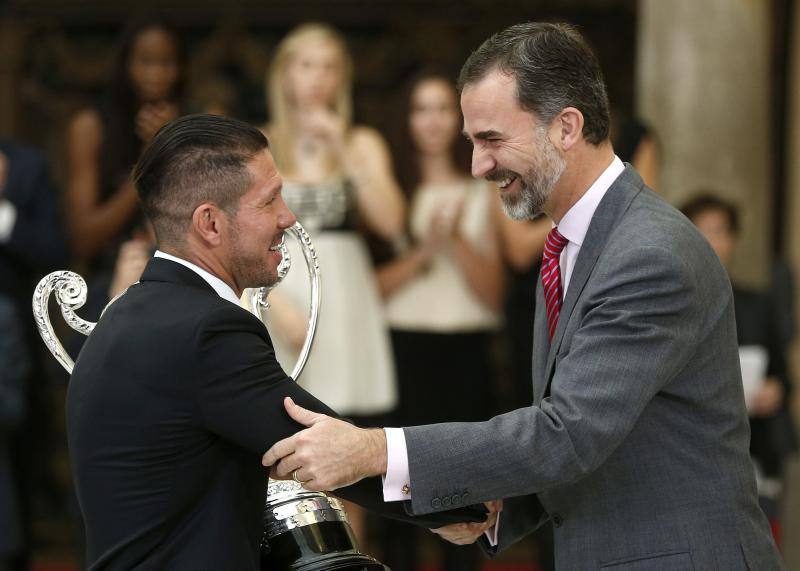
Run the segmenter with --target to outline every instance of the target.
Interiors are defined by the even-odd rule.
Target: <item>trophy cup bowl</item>
[[[264,529],[261,545],[261,569],[273,571],[389,571],[386,567],[374,559],[360,552],[342,504],[339,500],[324,493],[305,490],[298,482],[269,479],[263,517]],[[84,320],[75,313],[86,301],[88,288],[82,276],[70,271],[57,271],[45,276],[35,288],[32,300],[34,319],[45,345],[69,374],[73,371],[74,363],[55,333],[49,314],[49,298],[54,293],[65,321],[73,329],[87,336],[92,333],[95,323]],[[296,224],[287,231],[301,244],[311,284],[311,302],[307,335],[297,362],[291,375],[296,380],[302,371],[313,343],[320,305],[319,268],[315,251],[309,236],[300,224]],[[272,287],[253,290],[248,297],[251,312],[262,320],[261,311],[269,308],[267,296]],[[287,248],[281,243],[283,259],[278,269],[278,283],[287,274],[291,266],[291,259]],[[110,301],[108,305],[112,304],[119,296]]]

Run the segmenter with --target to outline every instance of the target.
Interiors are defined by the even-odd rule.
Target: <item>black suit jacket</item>
[[[266,329],[256,317],[220,297],[198,274],[172,261],[155,258],[148,265],[140,281],[108,308],[82,349],[73,372],[67,395],[68,438],[76,488],[86,527],[88,569],[250,570],[259,568],[259,546],[268,472],[260,465],[260,457],[273,443],[303,428],[288,417],[283,406],[284,396],[291,396],[299,405],[331,415],[335,413],[301,388],[278,366]],[[393,517],[408,519],[401,502],[383,504],[380,480],[373,478],[336,493]],[[453,520],[476,519],[474,511],[439,519],[426,518],[418,523],[434,527]]]

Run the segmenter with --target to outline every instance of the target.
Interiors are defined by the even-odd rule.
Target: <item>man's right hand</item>
[[[292,419],[308,428],[276,443],[263,455],[262,462],[263,466],[272,466],[273,474],[279,478],[290,476],[300,482],[310,491],[329,491],[352,484],[366,477],[385,474],[387,458],[385,432],[381,429],[362,429],[344,421],[308,410],[294,403],[290,397],[286,397],[283,404]]]

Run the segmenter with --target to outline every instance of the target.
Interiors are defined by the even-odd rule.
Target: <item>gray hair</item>
[[[598,145],[609,137],[609,103],[605,85],[597,58],[583,37],[574,26],[563,23],[539,23],[531,22],[512,26],[492,36],[470,55],[461,70],[458,83],[459,90],[482,79],[491,71],[498,70],[515,78],[517,89],[517,99],[523,108],[534,113],[547,124],[566,107],[576,107],[584,116],[583,137],[590,143]]]

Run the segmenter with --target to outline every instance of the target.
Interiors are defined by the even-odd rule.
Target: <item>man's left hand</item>
[[[384,474],[386,470],[387,454],[385,434],[382,429],[361,429],[346,422],[307,410],[294,403],[288,396],[283,402],[290,417],[308,428],[274,444],[262,457],[263,466],[272,466],[272,476],[285,479],[293,478],[301,482],[306,489],[321,491],[334,490],[354,483],[366,477]]]
[[[498,513],[502,511],[502,500],[496,500],[485,504],[489,512],[486,522],[475,522],[451,524],[438,528],[430,530],[446,540],[457,545],[466,545],[474,543],[479,538],[488,530],[492,528],[497,522]]]

